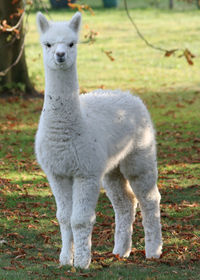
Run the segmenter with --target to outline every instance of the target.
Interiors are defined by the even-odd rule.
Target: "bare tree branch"
[[[25,12],[23,12],[20,17],[19,20],[16,25],[9,28],[4,27],[4,25],[0,24],[0,30],[3,30],[3,32],[12,32],[19,28],[24,18]]]
[[[124,4],[125,10],[129,19],[134,27],[139,37],[144,41],[147,46],[152,48],[153,49],[163,52],[165,55],[165,57],[170,57],[173,53],[174,55],[177,51],[181,51],[183,53],[178,57],[185,57],[185,58],[189,65],[193,65],[193,59],[196,57],[189,51],[191,50],[186,49],[182,49],[178,48],[174,49],[168,49],[160,47],[157,46],[149,42],[143,35],[140,31],[137,25],[131,16],[129,12],[127,1],[128,0],[124,0]]]
[[[126,12],[128,17],[135,29],[139,37],[144,41],[146,45],[154,49],[158,50],[162,52],[166,52],[164,53],[171,51],[164,48],[158,47],[149,42],[142,34],[139,29],[137,25],[134,21],[129,12],[128,5],[126,0],[124,0],[124,4]]]
[[[5,76],[12,68],[13,67],[19,62],[24,50],[25,42],[25,36],[23,42],[23,43],[21,47],[20,51],[15,61],[6,69],[0,72],[0,76]]]

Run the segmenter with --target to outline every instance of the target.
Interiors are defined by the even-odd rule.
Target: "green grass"
[[[166,58],[162,54],[147,47],[137,36],[121,5],[119,9],[104,10],[100,7],[101,1],[95,1],[95,16],[91,16],[88,11],[83,14],[83,27],[81,35],[81,41],[85,40],[84,36],[91,28],[99,33],[94,44],[79,44],[78,67],[81,91],[92,90],[99,87],[129,89],[141,97],[147,105],[151,113],[157,132],[159,179],[158,184],[162,196],[161,207],[164,246],[162,259],[155,261],[147,261],[144,257],[144,237],[139,208],[134,226],[133,243],[133,251],[128,260],[120,260],[111,254],[113,246],[114,222],[113,210],[104,192],[101,193],[97,207],[97,220],[93,234],[93,258],[90,270],[73,270],[69,267],[58,268],[58,262],[61,243],[59,228],[55,215],[56,211],[55,202],[45,177],[36,162],[34,154],[34,138],[42,105],[42,99],[24,100],[18,97],[0,100],[0,209],[0,240],[5,240],[5,244],[0,244],[0,280],[39,279],[124,279],[169,280],[174,279],[187,280],[198,279],[200,272],[199,258],[200,226],[199,214],[200,206],[199,195],[200,145],[199,126],[200,112],[199,65],[199,47],[200,21],[199,12],[191,6],[180,5],[172,13],[166,9],[167,0],[160,3],[160,9],[154,9],[144,1],[129,1],[132,8],[131,13],[144,35],[154,44],[168,48],[188,48],[197,55],[194,66],[189,66],[183,58],[174,57]],[[30,76],[38,90],[44,89],[44,75],[41,49],[38,43],[38,36],[35,25],[35,11],[30,14],[29,32],[26,43],[26,53]],[[69,19],[74,12],[68,11],[50,11],[52,19]],[[102,50],[111,51],[115,59],[112,63]]]
[[[145,92],[170,92],[174,89],[182,91],[186,91],[199,85],[199,74],[198,70],[200,65],[199,59],[195,58],[195,66],[189,67],[185,59],[172,56],[173,57],[167,58],[161,53],[146,46],[137,35],[124,10],[120,9],[115,10],[111,9],[96,9],[95,16],[91,16],[89,12],[84,12],[83,17],[83,23],[81,35],[81,41],[84,41],[84,37],[90,30],[94,30],[98,32],[97,41],[93,44],[79,44],[78,65],[80,86],[82,90],[91,90],[98,87],[130,89],[139,94]],[[165,48],[170,49],[178,48],[183,49],[188,48],[198,57],[200,53],[199,44],[200,25],[199,10],[194,10],[180,11],[158,10],[152,9],[141,10],[132,9],[131,14],[145,37],[152,43]],[[38,43],[39,38],[36,30],[35,21],[35,14],[32,14],[30,19],[29,32],[27,38],[26,50],[30,76],[38,89],[43,90],[44,74],[42,63],[42,50]],[[72,16],[73,11],[65,10],[67,11],[50,11],[51,17],[55,20],[63,20],[68,19]],[[102,50],[111,51],[115,61],[112,63]]]

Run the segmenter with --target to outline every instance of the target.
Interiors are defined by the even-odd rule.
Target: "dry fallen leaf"
[[[15,270],[16,272],[16,267],[14,266],[6,266],[8,267],[3,267],[4,270],[9,270],[7,271]]]
[[[169,57],[177,51],[179,49],[174,49],[172,50],[166,51],[165,53],[165,57]]]

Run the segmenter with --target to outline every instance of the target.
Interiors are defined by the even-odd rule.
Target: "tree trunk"
[[[173,0],[169,0],[169,8],[172,9],[173,9],[174,5],[174,1]]]
[[[33,94],[35,91],[30,81],[28,74],[26,62],[25,57],[25,52],[23,48],[24,41],[23,24],[21,24],[20,29],[20,35],[17,40],[15,33],[14,35],[8,32],[0,32],[0,72],[4,72],[4,70],[8,69],[16,60],[21,52],[22,54],[17,64],[14,66],[3,76],[0,73],[0,91],[5,91],[5,88],[11,88],[16,86],[20,84],[24,86],[24,94],[28,95],[29,94]],[[15,26],[19,20],[18,16],[10,20],[10,15],[17,13],[17,9],[23,9],[23,0],[19,0],[13,5],[11,0],[4,0],[0,2],[0,20],[6,20],[8,25]]]

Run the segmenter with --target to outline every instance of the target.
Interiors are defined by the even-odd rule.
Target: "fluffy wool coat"
[[[134,220],[138,200],[142,213],[145,236],[145,249],[147,258],[153,257],[157,258],[161,255],[162,245],[160,218],[160,195],[156,184],[157,180],[157,173],[156,150],[154,131],[149,113],[141,100],[128,92],[99,90],[79,96],[76,62],[78,36],[81,19],[81,14],[77,12],[69,22],[49,22],[42,14],[38,13],[37,22],[44,54],[45,78],[45,94],[43,107],[36,136],[35,147],[37,159],[48,179],[57,204],[57,216],[60,226],[62,241],[62,249],[60,255],[61,266],[67,264],[87,269],[91,261],[91,239],[92,229],[95,222],[95,209],[101,185],[102,183],[114,208],[116,221],[114,254],[118,254],[122,257],[128,257],[131,251],[132,241],[132,224]]]

